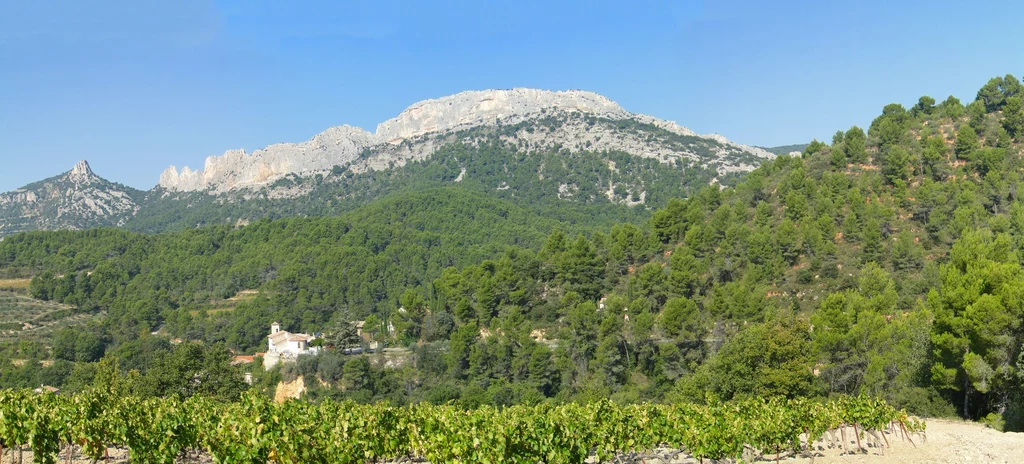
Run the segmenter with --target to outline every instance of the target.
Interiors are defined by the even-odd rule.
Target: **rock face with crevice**
[[[240,150],[229,150],[222,155],[208,157],[202,170],[169,168],[161,174],[158,186],[168,191],[224,193],[232,190],[261,188],[289,175],[305,176],[326,172],[337,166],[357,172],[391,168],[428,157],[443,144],[460,140],[460,133],[483,127],[500,127],[520,124],[532,120],[559,118],[558,129],[539,136],[525,129],[517,139],[535,149],[556,147],[574,149],[625,151],[639,157],[656,158],[666,162],[684,158],[704,168],[711,167],[722,173],[753,170],[758,158],[771,158],[775,155],[762,149],[734,143],[717,134],[700,135],[675,123],[645,115],[630,113],[608,98],[595,93],[577,90],[551,91],[518,88],[506,90],[469,91],[442,98],[422,101],[411,106],[394,118],[379,124],[374,133],[350,126],[333,127],[304,142],[275,144],[251,153]],[[684,142],[669,144],[663,143],[672,136],[687,138]],[[629,126],[640,130],[624,131],[622,122],[630,122]]]
[[[120,227],[139,210],[137,200],[141,195],[140,191],[108,181],[94,174],[87,162],[83,160],[78,162],[71,170],[57,176],[27,185],[12,192],[0,193],[0,237],[30,230],[83,229],[93,227]]]

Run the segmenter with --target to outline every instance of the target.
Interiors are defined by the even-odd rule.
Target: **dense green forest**
[[[121,335],[129,337],[141,330],[149,331],[165,324],[174,335],[197,339],[240,338],[235,347],[254,350],[271,319],[277,318],[290,327],[312,330],[323,327],[335,312],[345,309],[360,317],[395,305],[402,290],[422,287],[438,276],[445,267],[475,263],[496,256],[508,247],[532,248],[560,223],[537,216],[504,202],[462,189],[443,188],[392,197],[336,218],[266,220],[238,228],[215,226],[159,235],[145,235],[113,229],[98,229],[82,232],[34,232],[8,238],[3,243],[7,273],[12,276],[36,274],[30,289],[34,297],[72,304],[84,311],[107,310]],[[202,334],[213,327],[193,324],[187,314],[211,301],[226,299],[245,289],[263,289],[265,297],[239,309],[233,320],[249,319],[247,311],[267,312],[254,320],[258,333],[246,335],[235,327],[222,327],[217,334]]]
[[[616,402],[728,399],[756,396],[821,397],[865,392],[921,415],[959,415],[1016,430],[1024,428],[1024,356],[1022,352],[1024,208],[1016,194],[1024,172],[1024,88],[1010,75],[989,81],[966,106],[953,96],[940,103],[926,95],[911,106],[888,104],[866,130],[855,126],[836,133],[830,143],[815,141],[798,157],[781,156],[765,163],[734,187],[707,186],[684,199],[670,199],[642,226],[626,223],[605,227],[549,217],[461,186],[395,196],[335,218],[268,220],[237,228],[221,226],[154,235],[112,230],[20,234],[0,242],[0,267],[10,277],[34,275],[29,291],[35,297],[74,305],[80,311],[106,311],[108,316],[88,330],[58,332],[49,347],[12,344],[2,347],[4,356],[29,361],[1,366],[0,385],[27,386],[45,381],[70,388],[91,383],[97,361],[116,362],[145,395],[179,394],[193,373],[227,365],[229,349],[250,353],[265,348],[266,327],[275,320],[291,331],[324,331],[335,346],[343,346],[350,321],[365,320],[365,329],[389,345],[410,347],[414,362],[395,369],[336,349],[257,376],[257,389],[299,374],[325,383],[310,382],[309,396],[403,403],[423,400],[472,406],[611,398]],[[206,311],[203,306],[243,290],[258,290],[258,296],[228,311]],[[161,333],[202,343],[171,344]],[[57,359],[49,368],[37,369],[40,356]]]

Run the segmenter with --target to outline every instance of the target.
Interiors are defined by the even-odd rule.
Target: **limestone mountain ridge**
[[[571,223],[591,219],[638,222],[672,198],[682,197],[712,182],[730,186],[774,154],[763,149],[734,143],[717,134],[701,135],[675,123],[627,111],[605,96],[580,90],[556,91],[513,89],[466,92],[416,103],[370,132],[353,126],[334,126],[301,143],[277,143],[251,153],[235,149],[207,159],[202,170],[168,168],[152,190],[141,191],[100,178],[84,160],[63,174],[0,195],[0,237],[26,231],[118,227],[151,233],[216,224],[243,224],[263,218],[298,216],[334,216],[394,194],[455,186],[473,190]]]
[[[721,173],[750,171],[758,164],[755,160],[773,158],[773,154],[762,149],[734,143],[719,134],[700,135],[673,122],[627,111],[611,100],[596,93],[579,90],[557,91],[516,88],[504,90],[468,91],[445,97],[415,103],[395,117],[379,124],[373,133],[347,125],[329,128],[305,142],[276,144],[248,153],[243,150],[230,150],[219,156],[208,157],[202,170],[170,167],[160,175],[158,187],[170,191],[203,191],[221,193],[232,190],[261,188],[289,175],[306,176],[326,172],[338,165],[356,172],[391,168],[428,157],[442,144],[462,140],[459,135],[474,128],[510,126],[534,119],[562,117],[561,124],[544,134],[535,134],[527,129],[507,137],[531,149],[561,147],[595,150],[620,150],[641,157],[658,158],[665,162],[677,159],[686,159],[706,168],[710,167]],[[669,136],[688,137],[690,146],[668,146],[663,140]],[[615,123],[628,120],[641,126],[640,130],[625,134]]]

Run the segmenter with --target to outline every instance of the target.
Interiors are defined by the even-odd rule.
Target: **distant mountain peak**
[[[112,183],[95,174],[86,160],[81,160],[75,164],[71,170],[50,178],[27,185],[11,192],[0,193],[0,237],[29,230],[81,229],[99,226],[120,226],[139,209],[134,197],[141,192],[119,184]]]
[[[381,141],[392,141],[410,138],[429,133],[452,130],[462,127],[492,124],[497,120],[516,122],[547,110],[575,111],[620,119],[631,115],[609,98],[593,92],[578,90],[555,91],[525,88],[499,90],[466,91],[435,99],[424,100],[411,105],[396,117],[378,125],[375,134]]]
[[[736,164],[724,159],[740,152],[759,158],[771,158],[775,155],[761,149],[734,143],[717,134],[701,135],[673,122],[627,111],[610,99],[597,93],[580,90],[555,91],[525,88],[467,91],[444,97],[420,101],[411,105],[395,117],[379,124],[374,133],[348,126],[331,128],[305,142],[276,144],[250,153],[240,150],[230,150],[219,156],[208,157],[202,170],[169,167],[160,175],[159,186],[170,191],[205,191],[216,193],[242,188],[259,188],[291,174],[303,176],[330,170],[335,166],[349,166],[354,172],[400,167],[408,161],[427,158],[439,146],[441,137],[480,127],[517,124],[525,121],[567,114],[585,114],[590,121],[564,119],[565,127],[552,133],[521,135],[533,147],[576,147],[602,151],[625,151],[641,157],[657,158],[663,162],[683,158],[705,166],[712,162],[722,173],[753,170],[757,163]],[[615,122],[629,120],[679,136],[703,139],[695,144],[679,143],[670,148],[667,144],[653,141],[648,133],[622,134],[614,124],[601,128],[593,128],[595,119]]]
[[[81,160],[76,163],[72,170],[68,172],[69,179],[76,182],[82,182],[91,180],[96,177],[90,166],[86,160]]]

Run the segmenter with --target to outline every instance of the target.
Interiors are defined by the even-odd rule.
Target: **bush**
[[[798,271],[797,276],[797,282],[801,284],[811,284],[814,280],[814,271],[809,268],[803,268]]]
[[[829,262],[825,263],[821,266],[819,274],[822,279],[834,279],[839,276],[839,270],[835,262]]]
[[[892,405],[898,408],[906,409],[909,413],[923,417],[935,417],[940,418],[956,416],[956,412],[953,406],[943,398],[933,389],[918,387],[913,387],[902,390],[896,393]]]
[[[982,424],[999,431],[1004,431],[1005,423],[1001,414],[995,412],[991,412],[985,417],[978,421]]]
[[[289,363],[285,364],[280,364],[280,372],[281,380],[287,382],[291,382],[297,379],[300,374],[298,364],[296,363]]]
[[[299,356],[296,361],[297,369],[298,374],[303,376],[305,378],[311,380],[317,375],[320,356],[305,355],[303,356]]]
[[[486,391],[481,387],[474,385],[469,385],[462,390],[458,403],[460,407],[467,409],[476,409],[483,405],[488,404],[490,399]]]
[[[461,393],[458,387],[448,383],[444,383],[436,386],[427,391],[425,395],[426,401],[436,405],[440,405],[459,400],[461,396]]]
[[[1003,431],[1008,432],[1020,432],[1024,431],[1024,399],[1018,394],[1012,396],[1005,411],[1003,412],[1002,417],[1004,422],[1003,427]]]
[[[331,352],[321,355],[318,367],[318,375],[320,379],[326,382],[332,383],[336,382],[342,378],[345,361],[336,353]]]

